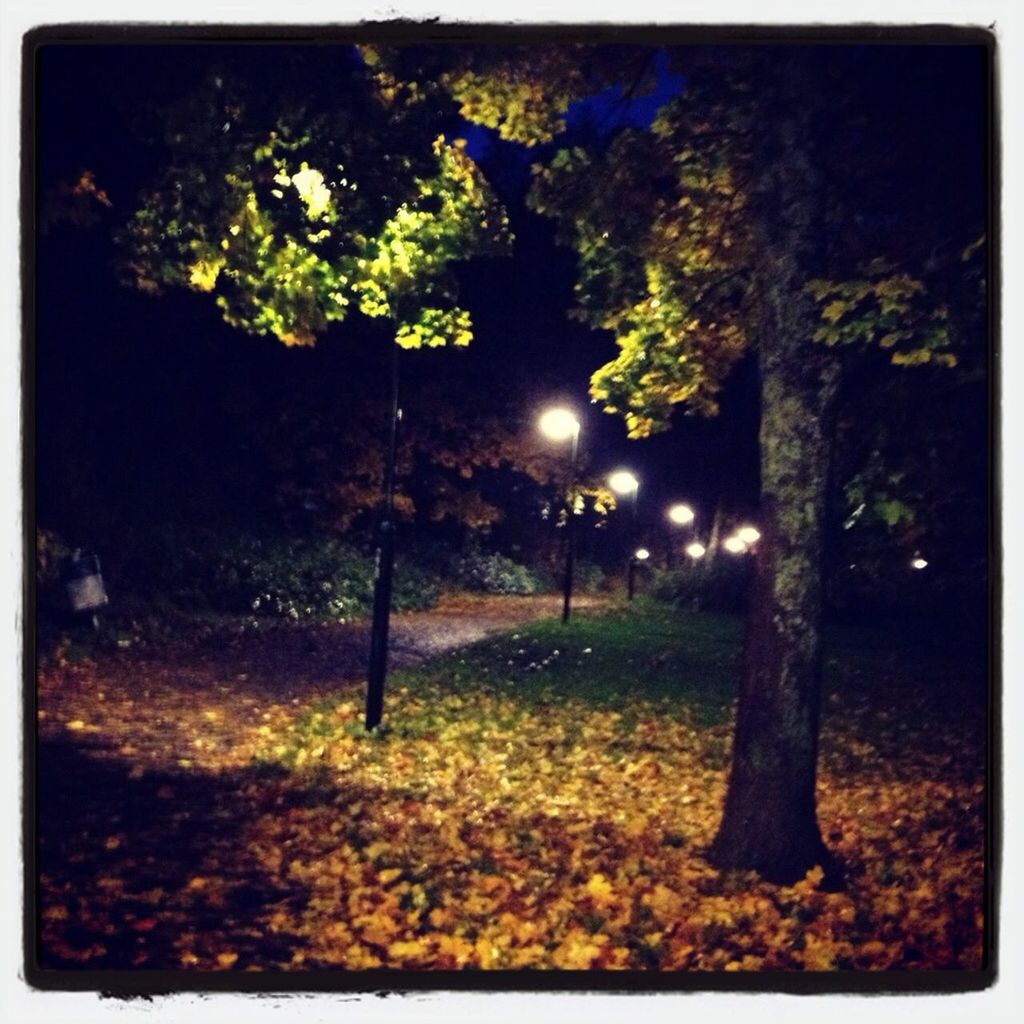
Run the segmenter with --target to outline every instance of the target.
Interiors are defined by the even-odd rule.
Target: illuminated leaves
[[[874,271],[870,277],[839,282],[816,279],[807,283],[806,290],[821,306],[820,313],[822,324],[814,334],[814,341],[831,347],[875,345],[889,351],[892,364],[910,366],[931,363],[948,367],[957,366],[949,309],[944,305],[930,300],[924,283],[904,273],[894,272],[891,266],[878,260],[869,270]]]
[[[455,283],[448,266],[454,261],[498,251],[508,242],[507,219],[459,140],[452,142],[429,131],[433,114],[415,104],[377,110],[360,106],[359,89],[373,86],[356,75],[351,93],[338,98],[333,111],[311,111],[303,103],[282,98],[275,113],[258,119],[242,106],[224,131],[219,105],[203,106],[225,86],[220,81],[185,106],[189,132],[170,132],[172,156],[155,186],[147,191],[123,235],[126,277],[146,292],[179,286],[213,294],[226,322],[250,333],[274,336],[287,345],[310,345],[333,322],[343,321],[352,309],[393,321],[402,347],[466,345],[473,335],[467,312],[453,307]]]
[[[693,130],[688,107],[676,102],[663,109],[652,133],[624,130],[602,155],[592,155],[580,149],[560,150],[546,167],[538,167],[531,199],[534,208],[559,220],[559,240],[576,249],[580,260],[576,315],[594,327],[614,332],[620,355],[593,374],[590,393],[610,412],[623,415],[631,437],[642,437],[667,425],[675,405],[684,404],[692,412],[715,412],[715,394],[748,342],[744,319],[745,262],[750,244],[746,197],[736,181],[720,145],[687,148],[685,140]]]
[[[850,676],[826,703],[818,800],[824,838],[848,868],[845,892],[823,892],[820,867],[788,888],[768,885],[749,873],[718,873],[701,858],[720,815],[730,723],[702,724],[685,699],[636,695],[618,708],[572,695],[563,666],[585,661],[596,672],[626,670],[628,654],[588,636],[589,655],[570,638],[560,642],[549,689],[526,693],[526,637],[506,644],[514,664],[456,657],[396,680],[389,696],[389,729],[373,737],[362,732],[362,686],[332,682],[319,701],[257,698],[241,683],[225,686],[218,666],[102,663],[50,668],[42,681],[43,735],[90,743],[89,756],[116,767],[126,757],[143,772],[123,787],[90,795],[81,830],[45,834],[68,854],[48,865],[41,883],[43,944],[52,963],[218,970],[404,967],[410,969],[872,970],[977,967],[981,956],[984,802],[980,721],[971,713],[940,714],[932,686],[866,689]],[[153,782],[152,800],[145,780],[175,770],[175,783]],[[135,798],[135,813],[98,831]],[[70,722],[86,724],[96,732],[66,731]]]

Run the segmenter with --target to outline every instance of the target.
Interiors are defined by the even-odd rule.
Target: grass
[[[229,969],[459,969],[862,970],[977,967],[981,962],[984,862],[983,701],[965,697],[981,677],[980,662],[939,656],[910,635],[833,629],[829,635],[817,810],[824,839],[849,871],[845,893],[821,892],[813,873],[792,887],[773,886],[745,873],[719,873],[702,856],[717,827],[724,797],[743,625],[740,618],[681,612],[638,599],[631,605],[523,626],[388,678],[384,729],[363,731],[361,683],[354,681],[320,702],[244,701],[216,687],[199,702],[191,690],[155,681],[140,715],[136,679],[105,674],[103,661],[62,668],[44,689],[42,944],[49,966]]]
[[[543,620],[485,640],[416,669],[393,674],[392,685],[410,688],[436,687],[504,692],[527,704],[576,699],[595,707],[625,709],[633,702],[656,702],[668,706],[686,705],[699,721],[712,724],[724,721],[735,693],[743,621],[735,616],[683,613],[662,605],[640,600],[633,605],[599,613],[577,613],[565,626],[558,620]]]

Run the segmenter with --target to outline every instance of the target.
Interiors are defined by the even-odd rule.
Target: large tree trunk
[[[822,272],[821,238],[824,234],[824,182],[815,154],[813,117],[817,82],[802,58],[768,67],[761,85],[774,102],[765,103],[755,158],[764,167],[757,196],[759,247],[757,262],[762,413],[761,426],[761,531],[733,746],[732,765],[722,822],[708,855],[717,866],[755,870],[770,880],[789,884],[816,864],[831,865],[817,825],[815,795],[820,695],[820,629],[823,597],[821,555],[831,439],[829,423],[838,370],[829,352],[811,341],[818,311],[802,288],[809,277]]]

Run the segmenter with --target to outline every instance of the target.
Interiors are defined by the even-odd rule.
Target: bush
[[[497,553],[484,553],[478,550],[470,550],[455,559],[454,574],[456,581],[468,589],[491,594],[512,595],[531,595],[544,591],[546,582],[541,575],[505,556]]]
[[[574,590],[582,593],[593,594],[606,590],[609,584],[608,577],[602,568],[593,562],[583,561],[576,561],[574,568]]]
[[[122,606],[129,595],[138,603],[154,609],[169,607],[191,613],[204,612],[266,616],[293,620],[350,618],[368,613],[373,604],[374,556],[334,537],[226,535],[212,531],[180,532],[164,528],[130,536],[123,552],[114,598]],[[441,592],[434,576],[418,566],[398,559],[394,577],[393,606],[398,610],[411,610],[433,606]]]
[[[676,570],[655,572],[650,593],[657,599],[695,610],[738,613],[746,610],[749,586],[753,570],[750,558],[729,556],[701,561]]]

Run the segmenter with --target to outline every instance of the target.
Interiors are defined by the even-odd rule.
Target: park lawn
[[[713,836],[724,795],[742,628],[735,618],[679,612],[639,600],[634,607],[577,615],[569,625],[544,620],[390,677],[383,728],[369,736],[362,729],[362,684],[343,686],[329,700],[266,709],[257,728],[245,725],[245,764],[194,757],[167,773],[93,756],[77,742],[92,727],[87,710],[41,763],[41,780],[64,767],[68,777],[49,788],[43,816],[42,961],[47,967],[133,967],[211,970],[413,969],[910,970],[982,967],[983,939],[985,716],[983,666],[968,666],[906,638],[863,629],[834,635],[827,658],[818,807],[823,836],[848,869],[844,892],[822,891],[817,869],[792,887],[777,887],[746,873],[718,873],[700,855]],[[104,803],[118,806],[107,827],[96,826]]]

